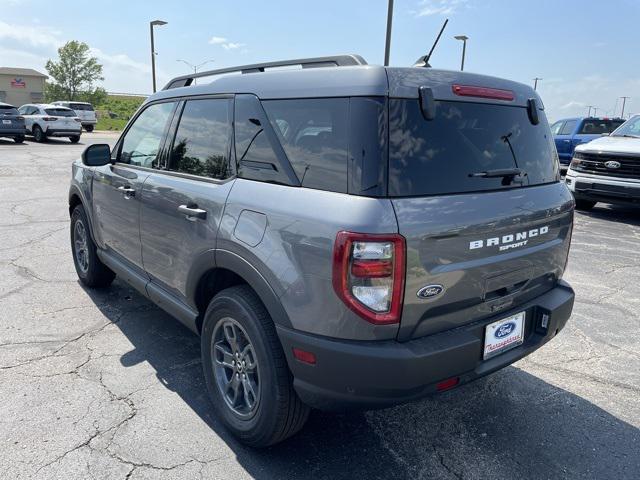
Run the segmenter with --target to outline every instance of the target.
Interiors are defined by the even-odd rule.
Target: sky
[[[316,2],[293,0],[124,1],[82,2],[63,0],[0,0],[0,66],[33,68],[46,74],[44,66],[48,58],[57,59],[57,48],[69,40],[79,40],[87,43],[104,67],[104,81],[99,84],[111,92],[151,93],[149,21],[159,18],[169,23],[155,29],[158,86],[164,85],[171,77],[190,72],[190,68],[178,59],[197,64],[210,60],[205,69],[274,60],[345,53],[359,53],[371,64],[383,64],[387,0],[327,0]],[[395,0],[390,65],[409,66],[428,51],[445,19],[450,21],[431,60],[433,68],[459,69],[463,44],[452,37],[463,34],[468,36],[465,70],[533,84],[533,77],[541,77],[538,86],[550,120],[586,114],[588,105],[596,106],[598,115],[621,115],[621,96],[630,96],[624,113],[640,113],[640,56],[638,52],[640,0],[534,0]]]

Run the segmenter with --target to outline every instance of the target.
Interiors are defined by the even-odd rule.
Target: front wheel
[[[96,252],[96,246],[92,238],[87,217],[82,205],[77,205],[73,211],[71,218],[70,231],[71,246],[75,268],[80,281],[86,286],[92,288],[97,288],[109,286],[113,281],[115,277],[115,273],[102,263]]]
[[[70,136],[69,139],[71,142],[72,143],[78,143],[80,139],[80,136],[78,135],[76,136]]]
[[[208,393],[223,423],[241,442],[254,447],[265,447],[279,442],[294,434],[302,428],[309,414],[309,407],[302,403],[293,388],[291,375],[271,318],[255,292],[249,286],[243,285],[229,288],[217,294],[211,302],[205,314],[201,339],[203,367]]]

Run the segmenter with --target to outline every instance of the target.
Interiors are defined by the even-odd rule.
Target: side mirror
[[[530,122],[533,125],[538,125],[540,121],[539,119],[537,103],[534,98],[527,99],[527,110]]]
[[[85,149],[81,156],[83,164],[87,166],[103,166],[111,163],[111,150],[109,145],[105,144],[93,144]]]

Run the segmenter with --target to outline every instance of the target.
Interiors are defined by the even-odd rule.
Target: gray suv
[[[176,78],[142,105],[112,150],[106,145],[91,145],[74,165],[69,200],[73,257],[79,278],[87,287],[106,287],[117,275],[201,336],[202,362],[209,395],[224,424],[247,445],[266,446],[288,438],[303,426],[310,408],[330,410],[377,408],[410,401],[472,381],[517,361],[553,338],[565,326],[574,305],[574,290],[561,279],[568,259],[575,201],[565,183],[560,181],[557,154],[540,99],[530,87],[498,78],[421,67],[389,68],[368,65],[360,56],[346,55],[242,66]],[[211,84],[192,85],[195,77],[212,77]]]

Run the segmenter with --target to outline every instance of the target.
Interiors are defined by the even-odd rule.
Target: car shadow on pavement
[[[201,367],[199,338],[136,292],[117,280],[109,290],[87,291],[100,310],[121,330],[133,347],[119,359],[125,368],[146,362],[155,370],[158,381],[181,398],[235,453],[237,462],[254,478],[320,479],[361,478],[373,479],[416,478],[631,478],[640,471],[640,430],[577,395],[561,389],[515,367],[509,367],[496,374],[459,388],[415,403],[367,413],[336,414],[313,411],[305,428],[297,435],[278,445],[261,450],[244,447],[229,434],[215,416],[207,396]]]
[[[577,211],[580,215],[596,219],[612,221],[628,224],[636,226],[640,226],[640,205],[636,206],[630,205],[615,205],[602,203],[598,203],[592,210],[586,211]]]

